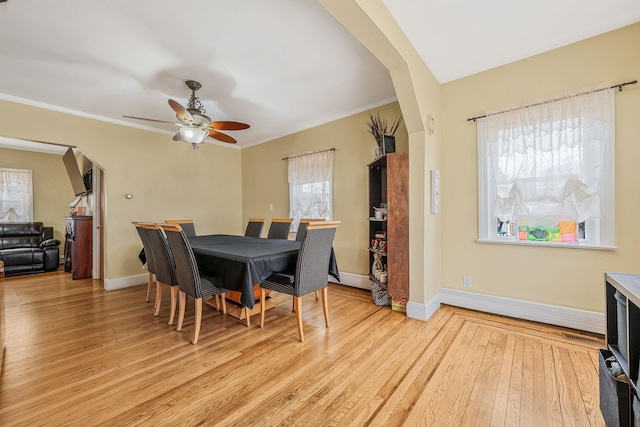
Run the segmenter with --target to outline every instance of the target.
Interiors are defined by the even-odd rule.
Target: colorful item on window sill
[[[559,227],[555,227],[551,228],[539,226],[537,227],[529,228],[527,236],[527,240],[534,241],[559,241],[561,240]]]
[[[535,226],[535,227],[528,226],[520,222],[518,229],[518,239],[522,241],[541,241],[564,242],[570,242],[575,243],[578,241],[576,231],[577,222],[573,221],[560,221],[558,226],[556,227]]]

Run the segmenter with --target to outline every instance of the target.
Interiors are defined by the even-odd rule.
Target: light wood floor
[[[325,330],[320,302],[313,295],[303,299],[305,343],[299,343],[290,297],[274,296],[277,307],[267,313],[265,329],[259,329],[257,315],[249,329],[242,322],[206,307],[199,344],[190,345],[193,328],[193,309],[191,300],[181,334],[168,327],[168,291],[159,317],[154,319],[152,303],[144,303],[145,286],[106,292],[99,281],[85,280],[70,281],[70,275],[58,272],[4,279],[6,306],[7,340],[0,389],[0,426],[122,426],[127,425],[168,426],[222,425],[255,426],[359,426],[363,425],[490,426],[579,426],[604,425],[598,405],[597,343],[568,339],[563,334],[579,332],[444,306],[426,323],[372,304],[369,292],[332,285],[329,289],[331,329]]]

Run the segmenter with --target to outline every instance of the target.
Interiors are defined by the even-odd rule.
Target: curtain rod
[[[509,111],[513,111],[521,109],[545,104],[564,99],[563,97],[546,101],[541,102],[534,104],[525,106],[506,110],[498,112],[480,116],[469,118],[468,117],[467,121],[474,121],[474,122],[478,119],[484,118],[486,117],[504,113]],[[594,93],[604,90],[612,89],[617,88],[622,92],[623,87],[627,85],[632,85],[637,83],[637,80],[633,80],[625,83],[617,84],[607,88],[603,88],[587,92],[579,93],[575,95],[578,96]]]
[[[330,149],[319,150],[317,151],[300,154],[290,156],[282,158],[282,160],[286,160],[299,157],[328,151],[334,151],[337,149],[335,148],[328,148]]]

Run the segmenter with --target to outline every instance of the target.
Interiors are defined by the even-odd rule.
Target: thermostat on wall
[[[440,205],[439,201],[440,195],[440,174],[439,170],[435,169],[431,171],[431,213],[438,213],[440,209]]]

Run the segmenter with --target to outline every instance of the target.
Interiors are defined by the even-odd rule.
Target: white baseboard
[[[117,278],[115,279],[104,279],[104,289],[108,291],[112,290],[125,288],[139,285],[147,283],[148,274],[146,273],[137,275]]]
[[[341,280],[338,283],[343,285],[369,290],[371,289],[371,284],[370,280],[368,276],[364,275],[349,273],[345,273],[341,272],[340,275]],[[329,281],[336,284],[335,278],[329,277]]]
[[[439,292],[440,303],[460,307],[528,320],[565,327],[601,334],[605,334],[605,313],[596,312],[565,307],[514,299],[441,288]]]
[[[429,319],[440,307],[441,302],[439,293],[429,301],[425,304],[422,304],[409,301],[406,307],[406,311],[407,317],[413,318],[419,320],[425,321]]]

